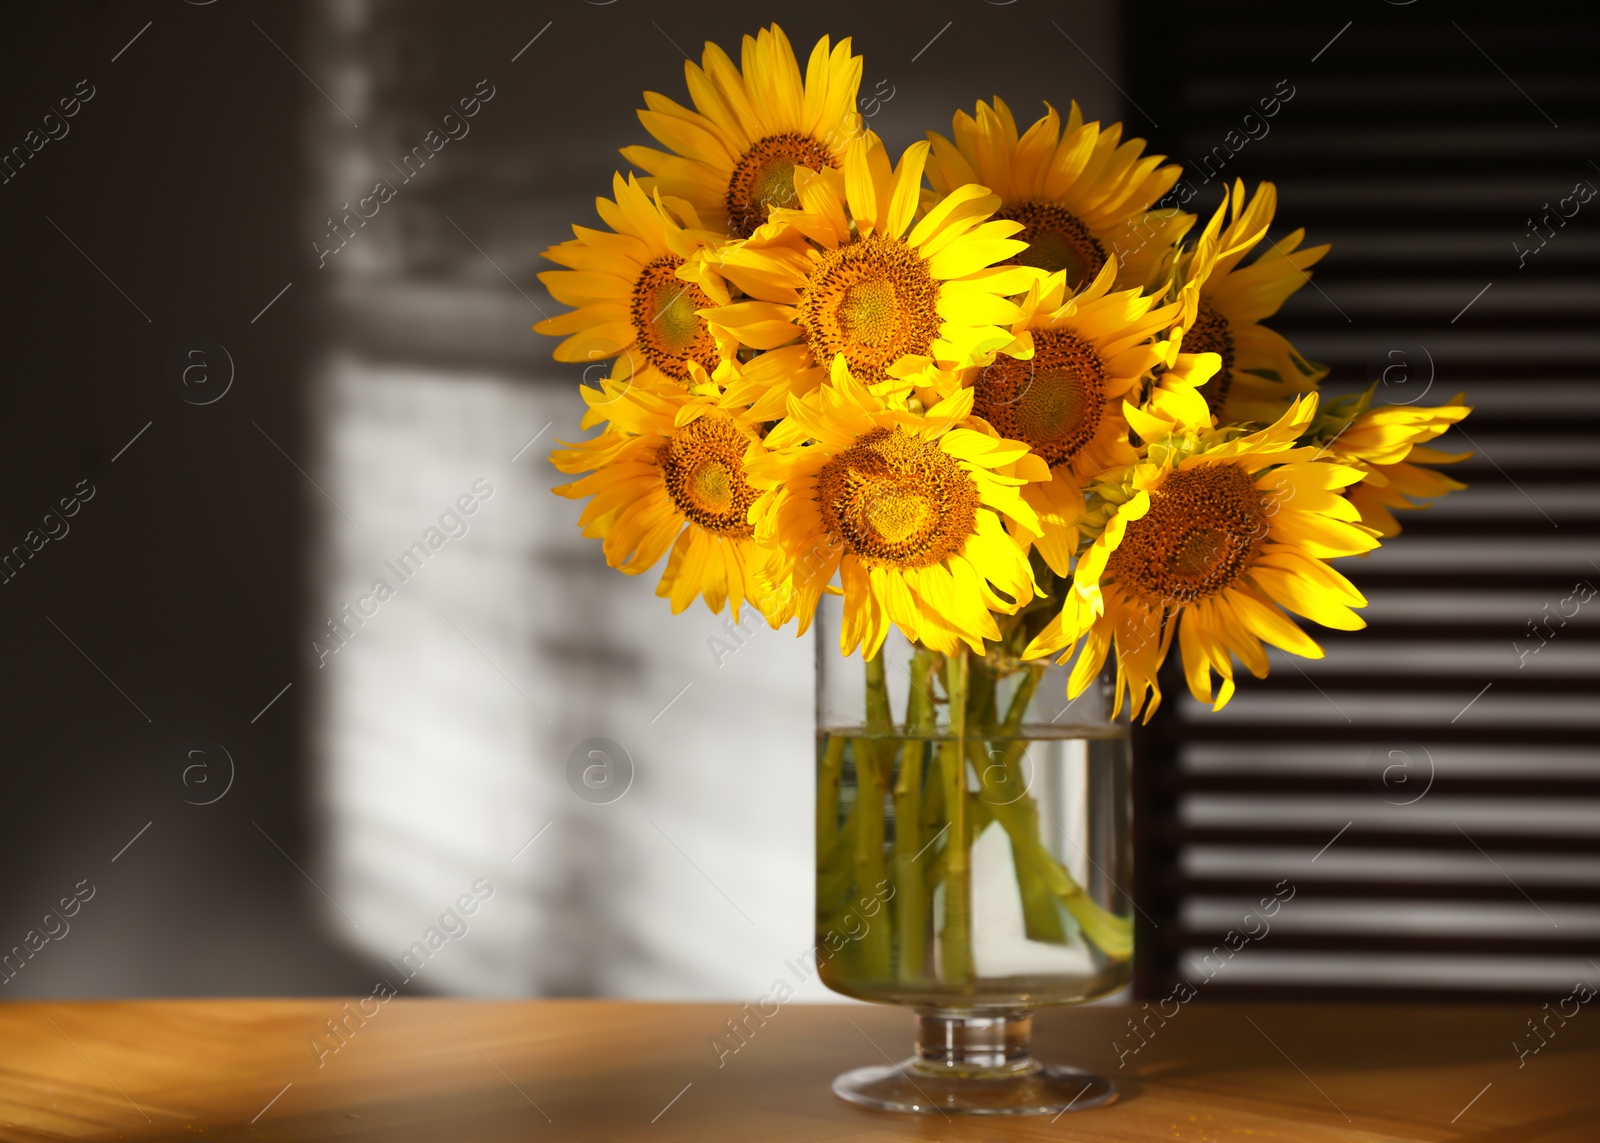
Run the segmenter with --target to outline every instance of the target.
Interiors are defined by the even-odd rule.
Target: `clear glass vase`
[[[911,644],[893,632],[875,660],[840,656],[838,601],[826,596],[817,616],[817,715],[818,743],[816,949],[821,979],[833,990],[859,999],[912,1006],[917,1018],[915,1055],[898,1065],[859,1068],[838,1077],[833,1088],[841,1098],[885,1110],[1045,1115],[1102,1105],[1116,1097],[1111,1081],[1070,1067],[1043,1066],[1030,1053],[1031,1013],[1040,1006],[1080,1003],[1114,993],[1129,981],[1132,966],[1130,749],[1127,721],[1111,718],[1112,686],[1102,679],[1071,703],[1066,696],[1067,669],[1017,658],[1029,632],[1014,622],[986,655],[945,656]]]

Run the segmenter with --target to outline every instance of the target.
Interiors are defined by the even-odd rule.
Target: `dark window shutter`
[[[1291,999],[1551,997],[1600,974],[1600,611],[1599,586],[1600,364],[1600,195],[1574,209],[1574,187],[1600,187],[1600,30],[1543,10],[1527,21],[1513,10],[1459,9],[1453,22],[1435,8],[1371,5],[1344,14],[1280,4],[1128,5],[1124,38],[1129,89],[1128,129],[1188,166],[1220,145],[1284,78],[1295,93],[1219,173],[1279,184],[1278,237],[1299,226],[1334,249],[1272,324],[1310,358],[1332,366],[1327,395],[1359,391],[1391,368],[1376,400],[1438,403],[1463,390],[1476,413],[1436,444],[1476,455],[1446,471],[1472,485],[1424,511],[1400,514],[1406,532],[1373,557],[1339,562],[1370,601],[1365,632],[1310,631],[1328,653],[1320,663],[1274,655],[1270,679],[1244,679],[1231,707],[1216,715],[1190,700],[1173,654],[1163,708],[1137,741],[1140,938],[1139,993],[1164,997],[1179,980],[1201,981],[1201,995]],[[1281,881],[1295,890],[1266,933],[1226,956],[1225,936]],[[1218,200],[1219,177],[1197,201],[1207,213]]]

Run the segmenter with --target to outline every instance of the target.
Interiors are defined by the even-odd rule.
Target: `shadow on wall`
[[[16,63],[0,79],[13,145],[37,127],[55,135],[0,180],[14,384],[0,434],[5,549],[42,526],[56,532],[4,578],[8,758],[0,948],[26,947],[43,914],[82,881],[95,888],[60,936],[24,953],[4,996],[368,993],[418,941],[440,943],[408,989],[493,994],[756,995],[811,942],[811,645],[761,628],[736,635],[702,607],[672,618],[649,576],[618,576],[574,527],[578,506],[551,496],[550,444],[578,437],[580,371],[556,365],[530,325],[553,306],[537,282],[541,250],[587,224],[625,145],[647,141],[634,115],[643,87],[683,96],[682,51],[756,30],[750,9],[726,2],[650,14],[616,4],[566,5],[542,15],[502,0],[469,6],[347,0],[336,5],[177,5],[151,17],[111,3],[8,12]],[[896,150],[997,89],[1024,115],[1077,95],[1092,114],[1117,115],[1110,5],[1079,5],[1044,22],[1025,5],[961,3],[904,11],[825,3],[778,15],[797,45],[850,34],[867,58],[861,110]],[[634,772],[625,794],[607,803],[580,780],[596,737],[614,741]],[[457,937],[439,919],[481,880],[495,887]],[[64,133],[41,115],[88,82]],[[41,526],[44,513],[81,485],[79,512]]]

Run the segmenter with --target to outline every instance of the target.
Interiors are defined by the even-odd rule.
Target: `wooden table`
[[[207,1140],[586,1141],[996,1140],[1193,1141],[1472,1141],[1476,1143],[1592,1143],[1600,1138],[1600,1010],[1548,1019],[1547,1045],[1518,1062],[1511,1044],[1535,1045],[1524,1022],[1543,1011],[1513,1007],[1222,1006],[1193,1002],[1156,1029],[1119,1070],[1117,1049],[1139,1043],[1126,1031],[1131,1009],[1104,1007],[1044,1014],[1036,1022],[1041,1056],[1105,1070],[1121,1080],[1125,1096],[1108,1108],[1066,1114],[1057,1120],[903,1116],[856,1109],[831,1096],[829,1081],[840,1070],[907,1054],[911,1020],[906,1012],[863,1006],[784,1006],[719,1066],[709,1041],[741,1010],[734,1004],[666,1005],[600,1001],[475,1002],[368,998],[364,1025],[355,1002],[328,999],[16,1004],[0,1008],[0,1140]],[[346,1023],[343,1047],[312,1047],[329,1019]]]

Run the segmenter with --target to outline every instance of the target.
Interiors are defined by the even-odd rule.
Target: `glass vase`
[[[874,660],[840,656],[838,601],[826,596],[816,618],[818,736],[816,942],[819,975],[831,989],[857,999],[910,1006],[916,1013],[915,1055],[897,1065],[862,1067],[837,1077],[833,1091],[850,1102],[887,1110],[987,1114],[1049,1114],[1104,1105],[1117,1095],[1110,1080],[1070,1067],[1040,1064],[1029,1051],[1033,1009],[1103,998],[1126,985],[1132,969],[1130,758],[1128,722],[1112,718],[1110,680],[1099,680],[1069,703],[1066,668],[1018,658],[1026,632],[1017,624],[984,654],[941,655],[892,634]]]

